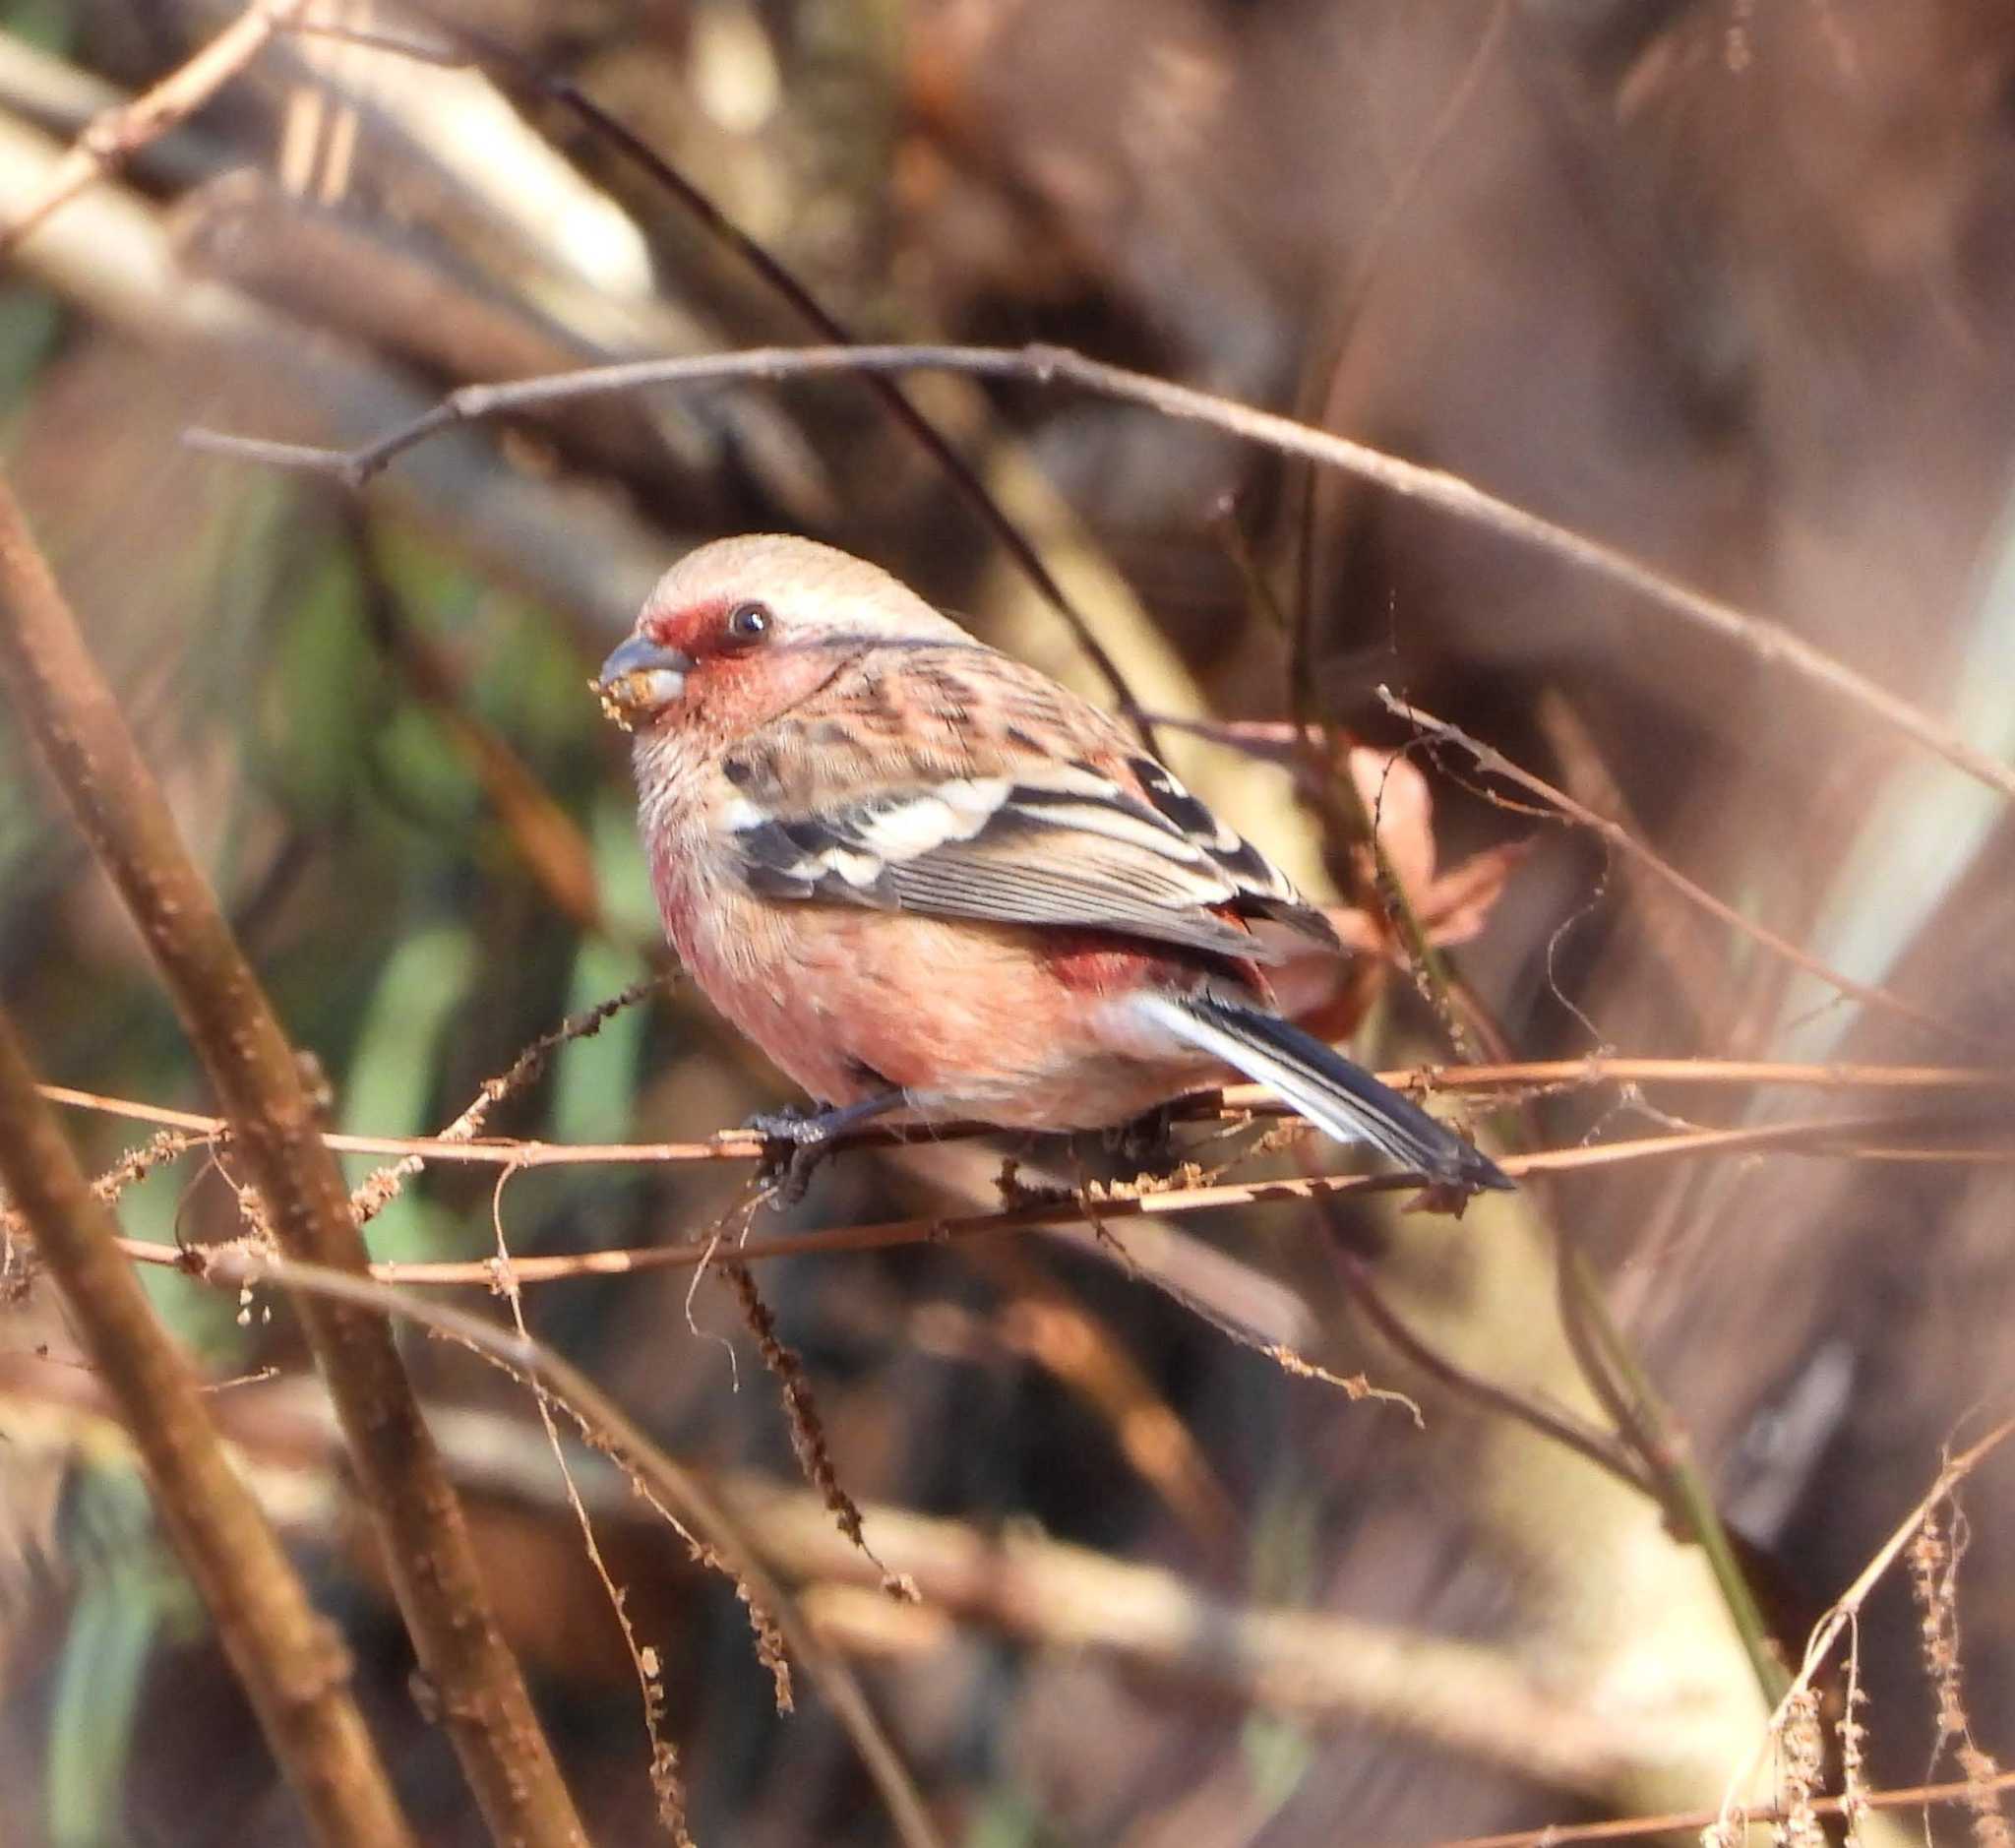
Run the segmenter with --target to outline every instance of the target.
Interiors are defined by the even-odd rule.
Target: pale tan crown
[[[800,633],[812,629],[861,636],[969,640],[964,631],[902,583],[876,565],[820,542],[787,534],[748,534],[711,541],[687,554],[664,575],[647,599],[644,614],[674,611],[718,598],[759,600],[770,606],[783,626]]]

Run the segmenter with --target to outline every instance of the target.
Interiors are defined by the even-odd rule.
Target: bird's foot
[[[757,1173],[758,1184],[775,1189],[775,1204],[785,1209],[801,1201],[818,1166],[836,1151],[839,1140],[848,1131],[907,1102],[904,1092],[895,1090],[835,1108],[794,1107],[752,1115],[742,1126],[743,1130],[762,1139],[764,1145]]]
[[[1179,1153],[1174,1140],[1175,1106],[1165,1103],[1104,1132],[1107,1144],[1122,1162],[1143,1173],[1166,1174],[1174,1167]]]
[[[773,1189],[777,1205],[788,1209],[803,1199],[817,1166],[833,1152],[833,1134],[823,1121],[834,1112],[788,1108],[783,1110],[755,1113],[742,1124],[743,1131],[759,1136],[764,1144],[756,1175],[758,1186]]]

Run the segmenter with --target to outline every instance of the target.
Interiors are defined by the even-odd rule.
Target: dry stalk
[[[1646,1082],[1712,1088],[1769,1086],[1838,1090],[1899,1091],[1936,1095],[2015,1093],[2015,1069],[1980,1066],[1811,1063],[1695,1058],[1646,1058],[1597,1054],[1574,1059],[1469,1066],[1425,1065],[1379,1072],[1382,1081],[1408,1092],[1523,1097],[1583,1090],[1610,1082],[1633,1087]],[[761,1140],[740,1131],[721,1132],[702,1141],[556,1145],[531,1140],[465,1137],[450,1132],[431,1138],[328,1133],[323,1140],[334,1152],[517,1166],[649,1164],[761,1159],[765,1149]],[[38,1090],[53,1103],[183,1132],[199,1141],[221,1136],[227,1126],[215,1116],[46,1083]],[[1286,1110],[1273,1094],[1256,1085],[1237,1084],[1191,1098],[1180,1109],[1181,1120],[1230,1120]],[[923,1131],[867,1129],[848,1139],[848,1146],[879,1146],[925,1137],[934,1143],[986,1131],[983,1125],[940,1124]],[[588,1013],[623,1005],[622,996]],[[555,1032],[576,1031],[577,1016]]]
[[[735,1256],[746,1263],[783,1257],[880,1250],[1055,1226],[1179,1215],[1217,1208],[1420,1190],[1421,1178],[1404,1172],[1286,1177],[1267,1181],[1210,1184],[1094,1200],[1082,1193],[1041,1194],[1008,1210],[771,1235],[740,1241]],[[1719,1156],[1744,1158],[1769,1150],[1828,1158],[1978,1161],[2015,1159],[2008,1147],[1912,1146],[1894,1140],[1911,1123],[1879,1115],[1695,1131],[1502,1157],[1499,1164],[1512,1177],[1579,1172],[1656,1161]],[[512,1268],[519,1284],[660,1269],[700,1269],[713,1257],[713,1243],[704,1241],[516,1259]],[[539,1156],[633,1161],[662,1158],[654,1144],[593,1149],[499,1143],[466,1148],[462,1154],[518,1169],[562,1164]],[[383,1281],[444,1286],[495,1287],[495,1260],[374,1263],[369,1271]],[[179,1267],[188,1255],[172,1245],[128,1239],[120,1247],[137,1262]],[[458,1145],[442,1143],[439,1153],[450,1154]]]
[[[46,1105],[37,1097],[29,1066],[10,1024],[0,1016],[0,1173],[141,1455],[165,1525],[214,1617],[218,1634],[280,1766],[304,1808],[314,1839],[335,1848],[368,1842],[397,1848],[413,1840],[349,1690],[350,1662],[339,1635],[314,1609],[251,1492],[228,1461],[204,1406],[198,1377],[155,1317],[130,1264],[117,1250],[114,1221],[105,1203],[94,1197]]]
[[[839,1479],[802,1358],[778,1335],[775,1320],[747,1265],[728,1259],[715,1266],[731,1291],[757,1343],[762,1359],[781,1389],[794,1453],[807,1479],[819,1493],[842,1533],[882,1573],[882,1590],[902,1602],[915,1603],[919,1597],[914,1581],[888,1571],[867,1541],[861,1509]]]
[[[1579,1848],[1583,1845],[1640,1841],[1701,1831],[1718,1825],[1716,1812],[1697,1810],[1591,1822],[1549,1824],[1534,1828],[1462,1838],[1438,1844],[1438,1848]],[[1874,1814],[1969,1802],[1975,1787],[1963,1780],[1863,1793],[1859,1807]],[[1815,1799],[1811,1807],[1814,1817],[1825,1817],[1846,1815],[1848,1806],[1842,1798]],[[1782,1822],[1785,1813],[1774,1807],[1746,1812],[1747,1821],[1760,1824]],[[1987,1787],[1992,1794],[2015,1788],[2015,1772],[2003,1772]]]
[[[1733,1828],[1739,1813],[1736,1793],[1753,1779],[1771,1743],[1781,1738],[1791,1715],[1844,1632],[1858,1622],[1862,1609],[1876,1584],[1894,1567],[1963,1480],[2015,1432],[2015,1419],[2010,1419],[1944,1465],[1934,1483],[1857,1576],[1809,1637],[1801,1666],[1774,1710],[1756,1753],[1731,1775],[1719,1814],[1705,1825],[1723,1833]],[[1997,1792],[2005,1784],[1999,1771],[1958,1787]],[[1875,1807],[1871,1797],[1862,1807]]]
[[[360,1275],[369,1262],[342,1178],[323,1140],[299,1064],[198,868],[10,492],[0,484],[0,681],[97,859],[133,916],[225,1108],[236,1155],[263,1201],[275,1237],[288,1253]],[[439,1694],[445,1722],[487,1821],[500,1838],[540,1848],[585,1848],[585,1838],[513,1659],[496,1628],[462,1514],[386,1324],[378,1317],[315,1300],[298,1304],[302,1324],[335,1399],[422,1670]]]
[[[1910,1579],[1920,1616],[1924,1664],[1937,1697],[1933,1766],[1950,1749],[1971,1789],[1967,1799],[1976,1848],[2010,1848],[2011,1828],[1992,1784],[2000,1768],[1995,1758],[1976,1742],[1965,1696],[1956,1576],[1968,1543],[1966,1521],[1949,1494],[1926,1511],[1909,1549]]]
[[[682,1533],[705,1534],[707,1557],[734,1577],[768,1647],[780,1636],[809,1668],[875,1782],[904,1848],[938,1848],[940,1838],[911,1777],[845,1662],[826,1649],[767,1570],[737,1519],[702,1479],[674,1460],[580,1370],[542,1344],[466,1312],[393,1289],[371,1278],[242,1247],[187,1253],[184,1269],[218,1287],[238,1289],[264,1282],[352,1305],[377,1320],[397,1318],[463,1344],[516,1377],[535,1384],[576,1422],[589,1444],[615,1460],[641,1489],[646,1500]]]
[[[665,1699],[660,1652],[652,1645],[641,1644],[628,1611],[625,1589],[618,1584],[602,1551],[594,1525],[571,1469],[548,1389],[535,1377],[528,1382],[540,1423],[580,1534],[584,1552],[603,1589],[637,1678],[648,1758],[648,1774],[656,1800],[658,1823],[676,1848],[696,1848],[688,1823],[688,1802],[676,1750],[661,1730]],[[502,1212],[503,1194],[516,1170],[506,1168],[499,1176],[491,1200],[499,1293],[505,1298],[519,1341],[531,1344],[521,1293],[515,1280]],[[582,1030],[593,1032],[608,1016],[597,1013],[593,1025]],[[542,1064],[547,1048],[543,1041],[534,1051]],[[514,1076],[527,1064],[523,1056],[513,1069]],[[489,1097],[492,1088],[487,1084],[480,1096]]]

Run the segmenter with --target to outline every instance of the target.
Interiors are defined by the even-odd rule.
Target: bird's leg
[[[753,1115],[741,1127],[764,1140],[765,1146],[758,1181],[777,1183],[777,1204],[788,1207],[802,1199],[816,1166],[832,1152],[836,1140],[861,1124],[913,1103],[908,1091],[893,1086],[843,1106],[821,1108],[798,1107]]]

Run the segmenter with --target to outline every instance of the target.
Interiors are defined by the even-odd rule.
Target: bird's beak
[[[607,657],[593,686],[608,716],[626,730],[680,697],[694,662],[690,655],[639,634],[629,637]]]

